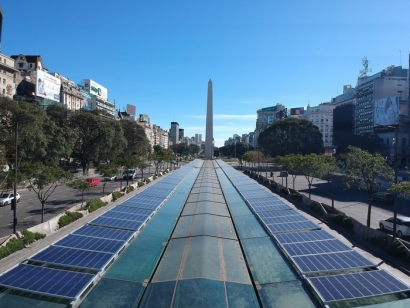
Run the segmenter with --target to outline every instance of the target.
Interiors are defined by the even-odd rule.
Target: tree
[[[348,152],[348,146],[354,146],[373,154],[379,153],[383,156],[385,156],[387,149],[386,145],[383,143],[383,139],[379,137],[379,136],[375,134],[371,134],[357,135],[351,133],[340,140],[337,149],[337,154],[342,154]]]
[[[67,184],[69,187],[79,191],[81,194],[82,197],[81,210],[83,205],[84,199],[84,193],[85,191],[90,189],[91,187],[84,179],[78,178],[76,178],[72,181],[67,183]]]
[[[400,194],[406,196],[410,196],[410,181],[404,181],[392,185],[392,186],[389,190],[394,193]]]
[[[111,163],[103,164],[99,164],[95,170],[96,172],[100,174],[104,177],[110,177],[114,175],[118,175],[120,168],[118,165],[113,162],[109,162]],[[105,181],[103,184],[103,195],[105,195],[105,187],[107,183]]]
[[[301,156],[301,164],[300,169],[302,173],[305,177],[308,182],[309,196],[309,200],[311,197],[311,187],[315,178],[316,174],[316,172],[318,169],[321,163],[321,159],[319,155],[312,153],[307,155]]]
[[[45,204],[49,197],[50,197],[57,187],[62,185],[72,178],[72,174],[68,172],[62,170],[61,168],[52,166],[46,166],[43,164],[38,162],[33,164],[26,164],[21,167],[21,171],[25,174],[30,184],[29,189],[35,192],[42,206],[42,211],[41,222],[44,222],[44,212]]]
[[[286,157],[287,164],[291,172],[291,174],[293,182],[293,190],[295,190],[295,182],[296,178],[301,172],[303,157],[303,156],[299,154],[297,155],[291,154],[286,156],[287,158]]]
[[[340,169],[337,164],[335,157],[326,155],[325,155],[318,156],[318,160],[319,159],[316,171],[314,172],[315,176],[326,181],[327,181],[329,188],[329,192],[331,197],[332,203],[332,210],[334,213],[334,205],[333,184],[333,180],[335,177],[335,173],[341,172],[340,171]]]
[[[200,151],[200,147],[196,144],[193,143],[188,146],[189,148],[189,153],[192,155],[197,155]]]
[[[260,148],[264,154],[267,154],[273,157],[280,155],[297,154],[323,153],[323,144],[322,135],[317,127],[311,122],[305,119],[293,118],[288,118],[286,119],[276,121],[259,135],[258,142]]]
[[[384,179],[388,181],[392,181],[394,174],[393,169],[387,165],[384,158],[378,154],[373,155],[368,152],[352,146],[349,146],[349,152],[346,161],[346,165],[344,169],[348,186],[354,183],[358,184],[360,189],[362,186],[367,191],[368,197],[368,205],[367,226],[370,227],[371,216],[372,198],[374,187],[378,185],[381,179]]]
[[[144,131],[144,128],[139,125],[135,122],[123,120],[119,121],[122,128],[123,134],[127,142],[127,146],[125,149],[123,154],[127,156],[133,155],[137,155],[139,157],[146,157],[151,151],[151,146]]]

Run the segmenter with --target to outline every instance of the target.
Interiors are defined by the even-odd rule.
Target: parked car
[[[93,187],[98,185],[100,182],[100,180],[95,178],[87,178],[86,181],[89,185],[89,186]]]
[[[123,172],[123,179],[126,180],[132,179],[136,177],[136,170],[134,169],[130,169]]]
[[[288,177],[288,172],[286,171],[281,171],[279,175],[277,176],[280,177]]]
[[[397,216],[396,223],[396,232],[398,237],[400,238],[404,236],[410,236],[410,217],[401,216]],[[379,221],[379,225],[381,230],[386,230],[393,231],[394,216],[385,220],[381,220]]]
[[[104,177],[104,181],[112,181],[117,180],[117,176],[115,175],[111,175],[113,176],[106,176]]]
[[[12,203],[12,201],[14,198],[14,193],[10,192],[5,192],[0,195],[0,206],[5,206]],[[20,202],[20,196],[17,192],[16,194],[16,199],[17,203]]]
[[[393,193],[379,192],[375,192],[372,197],[373,201],[377,202],[381,204],[388,204],[393,205],[394,203],[394,195]]]

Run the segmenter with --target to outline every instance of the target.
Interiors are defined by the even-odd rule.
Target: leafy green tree
[[[286,159],[289,170],[292,177],[293,185],[293,190],[295,190],[295,181],[297,177],[301,172],[302,164],[303,160],[303,156],[299,154],[297,155],[291,154],[284,157],[288,158]]]
[[[305,177],[308,182],[309,198],[310,200],[311,196],[311,188],[314,180],[317,173],[316,173],[321,163],[321,159],[319,155],[312,153],[310,154],[301,156],[301,164],[300,169],[302,173]]]
[[[120,168],[120,166],[119,165],[114,163],[115,162],[109,162],[111,163],[103,164],[99,164],[94,171],[100,174],[104,177],[110,177],[116,175],[118,175]],[[104,182],[102,186],[103,186],[103,195],[105,195],[105,187],[107,183],[108,182]]]
[[[372,197],[375,186],[379,185],[381,178],[390,181],[393,179],[394,173],[392,168],[386,164],[385,160],[381,155],[377,154],[373,155],[368,152],[355,147],[349,146],[349,151],[344,170],[346,177],[348,186],[355,183],[366,190],[368,195],[368,205],[367,226],[370,228],[372,203]]]
[[[322,135],[317,127],[311,122],[305,119],[293,118],[289,118],[276,121],[260,134],[258,141],[259,146],[263,153],[274,157],[279,155],[298,154],[323,153],[323,144]]]
[[[400,194],[406,196],[410,196],[410,181],[404,181],[397,183],[392,185],[392,186],[389,190],[394,193]]]
[[[82,199],[81,208],[81,210],[84,202],[84,192],[90,189],[91,187],[84,179],[80,178],[76,178],[70,182],[67,183],[67,187],[68,186],[73,189],[78,190],[81,194]]]
[[[29,189],[33,191],[37,194],[38,199],[41,203],[42,207],[42,211],[41,222],[44,222],[44,212],[45,204],[48,199],[53,193],[57,187],[63,185],[68,181],[72,179],[72,174],[68,172],[62,170],[61,168],[52,166],[46,166],[43,164],[38,162],[33,164],[24,164],[21,168],[21,172],[23,172],[26,176],[30,185]]]
[[[200,147],[196,144],[193,143],[188,146],[189,148],[189,154],[193,155],[197,155],[200,151]]]
[[[127,156],[134,155],[145,158],[151,151],[151,146],[148,140],[143,128],[135,122],[123,120],[119,122],[121,126],[124,136],[127,142],[127,146],[123,154]]]
[[[327,181],[329,188],[329,192],[331,197],[332,203],[332,210],[334,213],[334,203],[333,186],[333,182],[336,173],[340,172],[340,169],[335,158],[336,157],[325,155],[319,155],[318,158],[319,160],[316,171],[314,172],[315,176],[326,181]]]

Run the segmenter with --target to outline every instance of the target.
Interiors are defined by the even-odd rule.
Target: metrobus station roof
[[[221,160],[195,160],[165,177],[42,250],[6,272],[0,274],[0,307],[220,307],[379,307],[410,307],[409,286],[343,242],[276,195]]]

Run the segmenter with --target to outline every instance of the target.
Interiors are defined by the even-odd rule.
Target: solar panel
[[[269,224],[266,225],[268,229],[269,229],[271,233],[277,233],[294,232],[299,231],[316,230],[321,229],[319,226],[312,222],[308,220],[309,221],[304,221],[292,223]]]
[[[142,198],[126,200],[125,202],[121,203],[121,206],[135,207],[138,208],[150,209],[154,210],[158,208],[164,200],[163,198],[147,197],[143,198]]]
[[[275,197],[271,196],[271,197],[264,198],[252,199],[248,201],[251,207],[256,211],[262,211],[262,209],[267,209],[271,208],[274,210],[285,210],[292,209],[292,207],[291,207],[282,201]]]
[[[299,222],[310,221],[309,219],[304,216],[300,214],[296,215],[291,215],[275,217],[261,217],[261,219],[264,223],[268,225],[275,224],[286,224],[295,223]],[[285,212],[289,212],[291,211],[287,211]]]
[[[104,252],[112,253],[116,253],[125,245],[124,241],[96,238],[89,237],[78,235],[69,235],[54,244],[55,246],[59,246],[71,248],[85,249],[86,250]]]
[[[110,211],[114,212],[118,212],[125,213],[145,215],[150,216],[153,212],[152,210],[136,208],[123,206],[119,205],[111,209]]]
[[[150,215],[148,213],[138,214],[136,214],[128,213],[124,212],[109,211],[101,215],[100,216],[100,217],[113,218],[126,220],[135,221],[143,221],[147,219]]]
[[[24,264],[19,264],[18,266],[0,276],[0,285],[4,287],[25,291],[29,291],[39,294],[59,297],[73,300],[83,292],[95,277],[94,275],[76,272],[72,272],[35,266]]]
[[[283,244],[290,243],[306,242],[315,241],[326,240],[331,239],[335,239],[335,237],[331,235],[331,234],[324,230],[319,230],[315,231],[301,232],[296,233],[280,234],[275,235],[275,236],[279,243]]]
[[[384,270],[376,270],[357,273],[309,278],[308,280],[324,302],[332,302],[336,301],[357,299],[403,292],[410,291],[410,287],[408,285],[397,279]]]
[[[151,187],[151,189],[144,190],[144,191],[137,195],[136,196],[137,198],[146,197],[155,197],[164,199],[171,193],[173,189],[154,189],[154,187]]]
[[[269,197],[273,196],[271,194],[264,190],[260,190],[262,191],[246,191],[240,192],[243,196],[244,198],[248,200],[252,199],[256,199]]]
[[[282,244],[282,247],[285,249],[289,256],[295,256],[308,255],[329,253],[334,252],[350,251],[354,250],[337,239],[332,239],[330,240],[325,240],[312,242],[300,243],[296,243]]]
[[[343,270],[352,269],[363,268],[376,267],[377,265],[363,256],[357,252],[353,250],[354,251],[332,253],[315,255],[302,256],[298,256],[292,257],[292,259],[298,267],[303,274],[325,271]]]
[[[112,259],[114,255],[110,253],[101,252],[97,252],[79,249],[70,248],[54,246],[49,246],[49,247],[40,252],[29,259],[31,261],[71,267],[75,267],[88,269],[101,270]]]
[[[128,241],[134,234],[134,232],[132,231],[115,229],[88,225],[85,225],[71,234],[101,238],[112,239],[114,239],[124,241]]]
[[[277,211],[273,211],[261,212],[257,214],[261,219],[270,218],[276,218],[285,217],[296,216],[300,218],[302,220],[306,220],[307,218],[299,213],[298,211],[291,209],[292,210]]]
[[[128,230],[134,230],[136,231],[140,229],[143,224],[144,224],[145,220],[137,221],[126,220],[120,219],[111,218],[103,217],[100,216],[93,220],[93,221],[89,222],[89,224],[93,225],[109,227]]]

